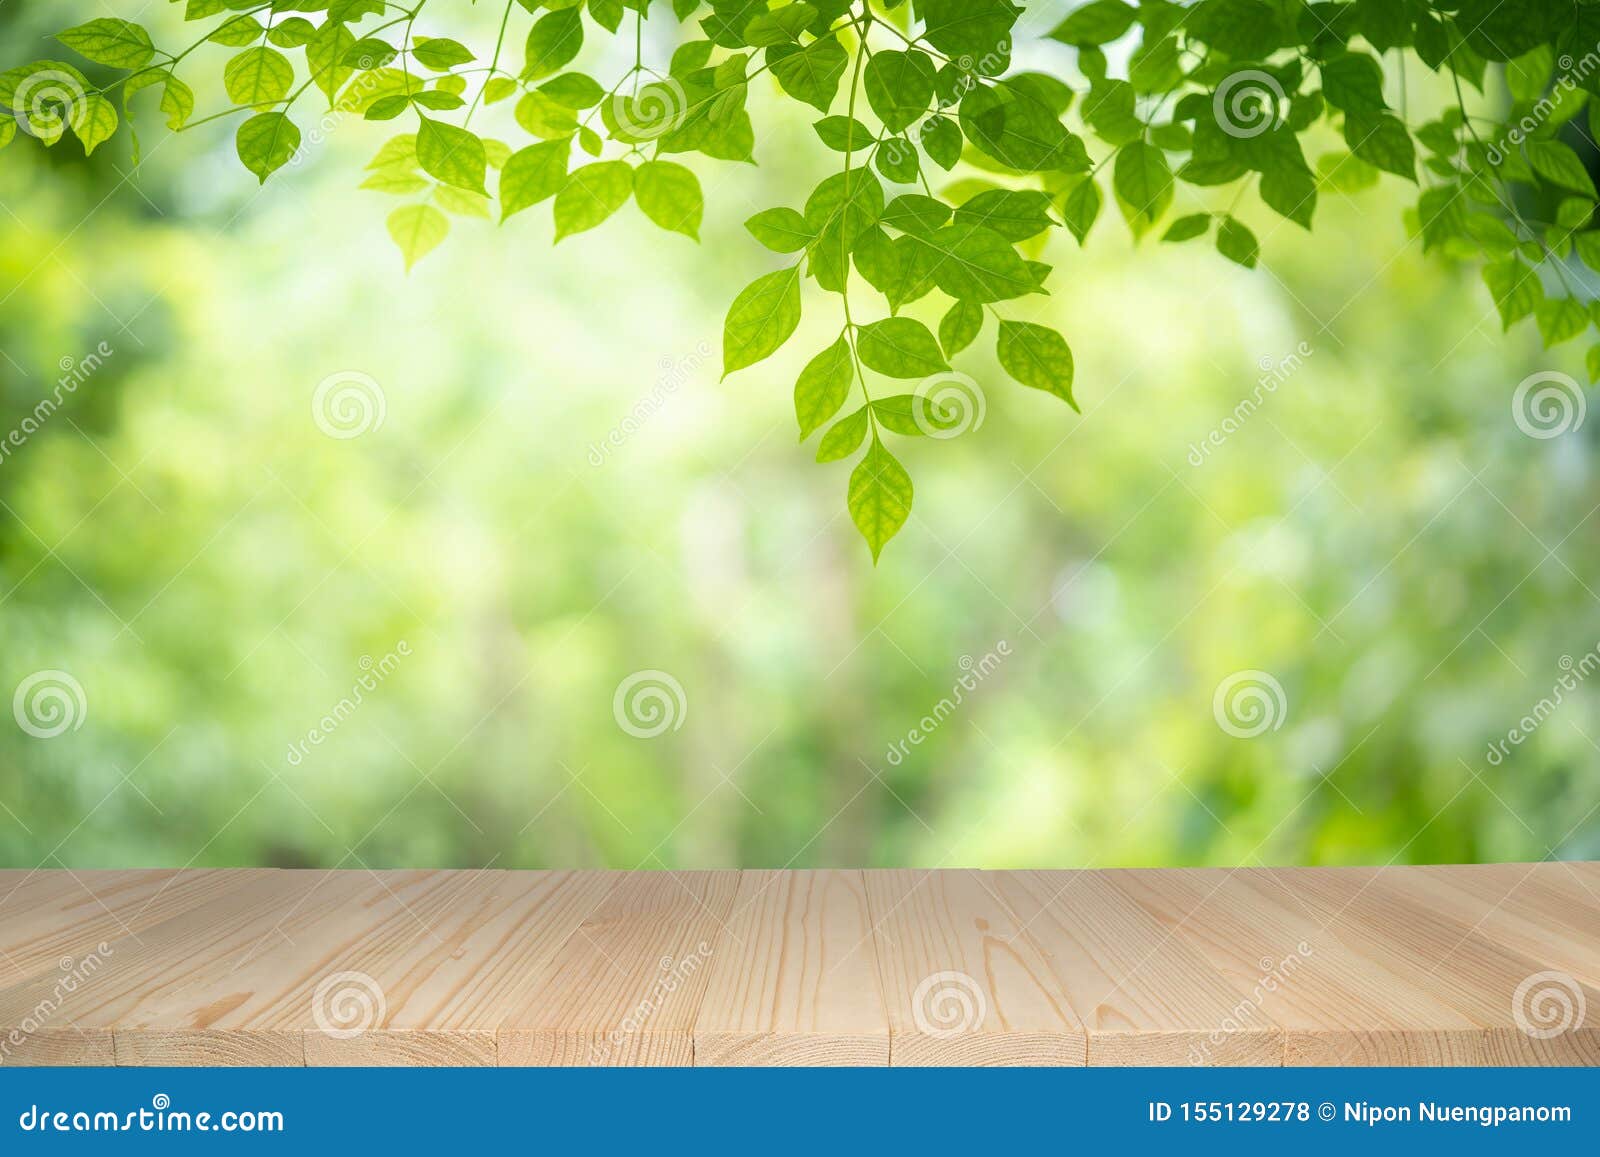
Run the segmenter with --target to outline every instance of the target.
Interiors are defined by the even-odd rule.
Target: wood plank
[[[1591,900],[1585,891],[1568,891],[1566,871],[1562,864],[1473,866],[1465,869],[1418,868],[1403,881],[1406,894],[1497,944],[1554,969],[1568,973],[1593,988],[1600,989],[1600,899]]]
[[[109,944],[123,936],[131,936],[195,905],[243,886],[249,879],[261,876],[262,870],[205,870],[185,871],[164,869],[121,871],[88,870],[0,873],[0,989],[55,969],[70,973],[85,960],[105,955]]]
[[[1201,952],[1241,997],[1225,1030],[1254,1022],[1260,1011],[1285,1029],[1285,1063],[1291,1065],[1434,1065],[1450,1063],[1479,1033],[1474,1021],[1435,994],[1388,971],[1324,927],[1315,914],[1265,872],[1216,869],[1132,870],[1107,873],[1112,883]]]
[[[504,1005],[529,991],[555,951],[614,881],[609,873],[425,871],[350,874],[357,887],[333,904],[285,914],[281,926],[267,929],[239,958],[214,970],[209,984],[171,990],[123,1015],[116,1026],[120,1053],[148,1064],[207,1063],[217,1038],[300,1040],[306,1063],[321,1065],[496,1065],[495,1031]]]
[[[780,872],[165,871],[0,873],[0,1045],[0,1063],[89,1064],[1184,1064],[1189,1063],[1600,1064],[1600,873],[1589,863],[1415,868],[1002,872],[842,871]]]
[[[305,872],[268,871],[256,874],[241,886],[198,904],[137,934],[113,940],[100,967],[68,992],[54,976],[38,975],[0,992],[0,1040],[11,1044],[15,1032],[22,1040],[4,1059],[7,1063],[72,1064],[141,1063],[145,1054],[139,1048],[124,1057],[115,1031],[146,1002],[164,999],[174,988],[200,987],[212,990],[214,972],[238,957],[281,912],[297,904],[323,906],[354,886],[353,876]],[[203,1063],[303,1064],[301,1040],[219,1033]]]
[[[1281,1065],[1286,1034],[1268,1011],[1257,1007],[1249,1017],[1240,1016],[1240,996],[1191,944],[1160,923],[1098,871],[993,872],[994,886],[1042,948],[1059,983],[1087,1034],[1087,1063],[1094,1065]]]
[[[658,872],[628,873],[566,941],[528,999],[508,1013],[497,1033],[501,1065],[692,1065],[693,1029],[714,954],[738,887],[738,872]]]
[[[1408,982],[1432,992],[1472,1021],[1476,1030],[1450,1039],[1453,1050],[1446,1063],[1475,1065],[1600,1064],[1600,1026],[1592,1016],[1551,1037],[1527,1032],[1529,1002],[1551,995],[1551,988],[1538,980],[1547,967],[1540,961],[1494,942],[1470,926],[1440,914],[1416,894],[1421,878],[1400,868],[1308,868],[1272,871],[1273,879],[1316,913],[1317,918],[1342,941]],[[1600,993],[1577,981],[1565,996],[1575,1006],[1600,1007]],[[1534,983],[1534,989],[1524,991],[1524,982]]]
[[[887,1065],[889,1061],[889,1024],[879,980],[865,883],[859,871],[749,871],[742,873],[725,934],[717,943],[705,994],[694,1026],[696,1065]]]
[[[970,871],[871,870],[865,873],[878,962],[891,1033],[891,1065],[1084,1065],[1086,1056],[1086,1033],[1053,974],[1046,954],[981,873]]]

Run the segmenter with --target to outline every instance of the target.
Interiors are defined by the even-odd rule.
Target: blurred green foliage
[[[13,144],[0,181],[0,440],[74,373],[84,380],[0,462],[0,690],[8,697],[37,671],[67,671],[83,693],[62,735],[0,726],[0,860],[9,865],[959,866],[1458,861],[1600,856],[1598,688],[1579,678],[1549,713],[1539,707],[1600,643],[1595,419],[1545,440],[1514,421],[1513,392],[1532,373],[1581,371],[1526,333],[1506,338],[1476,272],[1424,257],[1399,222],[1403,190],[1328,195],[1317,236],[1261,218],[1262,269],[1225,268],[1210,254],[1132,242],[1120,228],[1049,242],[1061,281],[1043,318],[1073,340],[1081,416],[984,371],[985,423],[944,446],[907,449],[941,456],[895,549],[874,572],[838,502],[840,484],[795,443],[790,386],[828,325],[809,318],[792,350],[721,386],[716,352],[726,300],[759,270],[737,236],[744,204],[708,216],[702,247],[632,217],[552,250],[549,223],[468,227],[409,279],[348,171],[381,141],[382,127],[347,123],[263,192],[237,174],[227,130],[166,139],[137,170],[114,143],[89,158]],[[796,115],[733,186],[703,165],[707,199],[774,204],[834,163]],[[1218,725],[1216,690],[1239,671],[1268,672],[1284,692],[1267,731],[1246,739]],[[643,739],[619,724],[615,693],[636,671],[665,671],[683,692],[667,730]],[[332,379],[365,432],[343,438],[318,384]],[[39,33],[15,6],[0,9],[0,35]]]

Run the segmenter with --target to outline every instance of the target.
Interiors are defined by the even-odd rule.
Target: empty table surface
[[[186,870],[0,872],[0,1064],[513,1065],[1411,1065],[1600,1064],[1600,864],[1545,863],[1439,867],[1030,871],[866,870],[632,872],[413,870],[390,871]]]

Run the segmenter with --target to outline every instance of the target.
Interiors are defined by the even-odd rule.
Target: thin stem
[[[871,406],[872,401],[857,348],[856,328],[851,315],[849,300],[849,259],[846,253],[844,269],[841,274],[841,296],[847,334],[853,362],[866,404],[866,410],[873,437],[877,439],[877,421]],[[872,21],[869,5],[863,3],[861,23],[852,22],[858,29],[858,43],[853,67],[847,112],[849,121],[853,126],[862,70],[867,54],[867,33]],[[844,162],[845,212],[852,203],[856,194],[850,178],[854,153],[854,130],[847,132],[847,145]]]
[[[490,66],[491,74],[498,71],[498,62],[502,52],[511,13],[519,0],[507,0]],[[483,85],[479,89],[463,121],[463,127],[468,126],[483,97]]]

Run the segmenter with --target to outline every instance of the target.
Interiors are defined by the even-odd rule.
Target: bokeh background
[[[1082,414],[1005,381],[985,347],[962,359],[987,401],[983,426],[955,440],[897,446],[918,485],[913,519],[874,569],[843,508],[848,465],[817,466],[795,439],[789,391],[800,364],[837,331],[836,300],[810,293],[801,332],[778,358],[719,383],[721,315],[736,290],[773,264],[738,223],[820,178],[831,161],[792,102],[769,102],[757,168],[693,161],[708,191],[703,244],[657,231],[631,205],[603,228],[553,247],[547,206],[502,227],[468,219],[408,277],[382,226],[390,201],[356,187],[387,126],[345,122],[263,190],[236,164],[228,122],[169,137],[148,109],[137,172],[125,136],[86,161],[73,143],[48,153],[21,139],[0,155],[0,431],[16,430],[63,375],[94,367],[43,426],[0,458],[0,689],[7,700],[37,672],[66,672],[83,692],[70,727],[50,739],[0,720],[0,861],[6,865],[1039,866],[1463,861],[1600,857],[1600,683],[1583,663],[1600,642],[1597,417],[1549,439],[1529,437],[1512,417],[1513,390],[1534,372],[1581,374],[1582,348],[1540,353],[1533,333],[1503,335],[1475,269],[1421,254],[1402,217],[1415,192],[1392,178],[1353,197],[1325,190],[1314,237],[1243,205],[1263,244],[1263,269],[1243,271],[1201,246],[1135,245],[1112,210],[1081,249],[1059,229],[1043,255],[1059,268],[1043,317],[1073,342]],[[366,375],[382,395],[382,421],[355,438],[330,438],[315,418],[314,391],[335,375]],[[5,67],[55,51],[41,39],[97,5],[0,4]],[[618,723],[617,689],[637,672],[663,671],[683,691],[668,729],[646,739]],[[1266,691],[1267,729],[1218,722],[1217,691],[1242,672]],[[1293,368],[1220,446],[1193,450],[1296,350]],[[322,723],[374,669],[357,711]],[[1489,753],[1535,711],[1528,738]]]

